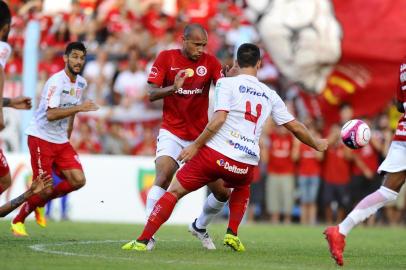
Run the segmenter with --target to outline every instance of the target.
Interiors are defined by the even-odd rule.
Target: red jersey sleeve
[[[158,55],[158,56],[152,66],[148,77],[148,83],[157,85],[157,86],[161,87],[163,84],[165,78],[168,71],[167,67],[168,59],[168,55],[166,55],[165,50]]]
[[[223,71],[222,70],[222,66],[220,62],[213,56],[211,58],[211,66],[213,70],[213,74],[212,77],[214,85],[216,85],[218,79],[224,77]]]

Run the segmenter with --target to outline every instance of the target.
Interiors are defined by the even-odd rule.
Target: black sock
[[[237,236],[237,234],[233,232],[230,228],[227,228],[227,234],[231,234],[235,236]]]

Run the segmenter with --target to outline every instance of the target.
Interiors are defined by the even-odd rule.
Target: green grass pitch
[[[137,236],[143,227],[139,225],[83,223],[63,222],[59,223],[51,222],[44,230],[32,222],[27,222],[27,230],[31,236],[27,238],[15,238],[9,231],[9,221],[0,221],[0,270],[36,269],[43,270],[109,269],[113,270],[156,269],[190,269],[194,270],[207,269],[318,269],[338,269],[329,256],[326,243],[322,234],[323,227],[279,226],[263,225],[242,225],[238,233],[247,250],[243,253],[235,253],[221,244],[226,224],[213,224],[209,229],[217,247],[216,251],[207,251],[202,248],[200,242],[187,232],[187,226],[163,226],[157,235],[158,241],[155,251],[140,253],[132,251],[124,251],[120,249],[121,245]],[[402,228],[356,228],[347,239],[344,269],[406,269],[406,230]]]

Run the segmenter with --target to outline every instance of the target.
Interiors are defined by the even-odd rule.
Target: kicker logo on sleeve
[[[229,162],[225,161],[222,159],[216,161],[217,165],[224,168],[224,169],[236,174],[247,174],[248,172],[248,167],[244,168],[240,168],[235,165],[231,165]]]

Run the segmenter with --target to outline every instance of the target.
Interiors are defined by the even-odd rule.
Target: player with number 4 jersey
[[[153,235],[170,216],[178,200],[187,194],[204,186],[220,178],[224,180],[227,186],[233,188],[229,202],[230,213],[228,228],[224,238],[223,243],[236,251],[245,251],[244,246],[237,235],[239,225],[245,212],[249,197],[249,186],[253,177],[253,170],[259,160],[259,137],[267,117],[271,116],[278,125],[283,125],[293,133],[298,139],[319,151],[325,151],[327,147],[327,140],[314,138],[305,126],[296,120],[288,111],[284,103],[275,91],[258,81],[256,75],[261,63],[259,49],[256,45],[247,43],[240,46],[237,53],[237,60],[240,70],[240,75],[232,78],[222,78],[216,83],[214,113],[204,130],[192,144],[183,149],[178,159],[183,162],[187,162],[177,173],[168,190],[156,204],[141,235],[137,239],[126,244],[127,248],[142,251],[147,250],[147,245]]]

